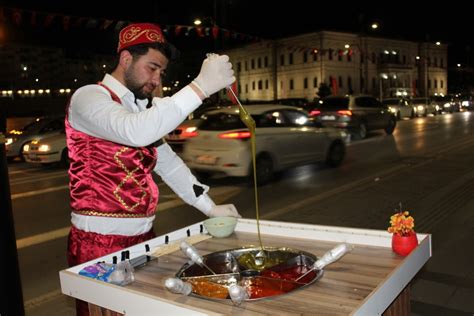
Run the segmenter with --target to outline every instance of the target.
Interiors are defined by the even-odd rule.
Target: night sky
[[[467,6],[467,2],[457,4],[452,1],[442,3],[428,2],[419,4],[414,1],[382,1],[377,5],[366,3],[334,1],[302,1],[298,0],[284,1],[213,0],[183,1],[140,0],[115,6],[111,4],[96,6],[101,1],[0,1],[0,6],[4,7],[102,19],[134,21],[153,21],[160,24],[178,24],[191,25],[195,17],[211,17],[220,27],[262,38],[275,38],[316,31],[323,29],[328,30],[356,32],[409,40],[417,40],[440,41],[449,45],[450,64],[459,63],[472,65],[472,57],[474,13]],[[80,50],[84,45],[83,40],[90,40],[99,51],[113,52],[116,40],[108,35],[94,32],[81,37],[80,32],[62,33],[44,30],[34,32],[35,38],[24,37],[25,42],[44,37],[41,42],[58,44],[58,38],[62,38],[60,45],[71,46],[77,45]],[[181,37],[173,39],[177,47],[183,50],[189,49],[189,39]],[[374,21],[380,24],[380,29],[374,32],[367,27]]]

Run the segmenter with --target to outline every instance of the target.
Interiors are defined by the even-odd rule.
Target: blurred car
[[[190,120],[186,120],[182,123],[174,130],[166,135],[165,138],[166,143],[168,143],[176,153],[182,153],[184,143],[190,138],[197,136],[197,129],[199,125],[202,121],[201,119],[192,119]]]
[[[23,146],[27,143],[34,139],[38,140],[44,137],[61,133],[64,129],[64,116],[59,116],[57,117],[41,117],[36,119],[19,130],[13,130],[6,134],[6,151],[8,160],[12,160],[17,157],[22,157]]]
[[[316,118],[323,126],[334,127],[345,129],[356,139],[363,139],[367,137],[367,132],[373,130],[384,129],[387,134],[392,134],[396,126],[396,118],[390,111],[375,98],[371,96],[366,96],[362,95],[356,96],[331,96],[319,100],[315,107],[310,110],[310,115]]]
[[[461,104],[461,108],[465,110],[474,110],[474,96],[471,94],[464,94],[459,97]]]
[[[419,97],[421,98],[412,98],[411,102],[413,106],[416,110],[417,116],[425,116],[425,117],[429,114],[437,115],[439,112],[439,106],[433,102],[432,101],[431,99],[427,98]]]
[[[406,99],[398,98],[389,98],[384,100],[383,99],[382,104],[388,107],[389,111],[393,113],[398,120],[399,120],[405,117],[414,118],[416,115],[416,108],[410,105],[410,104]]]
[[[251,105],[246,108],[256,123],[256,168],[258,184],[264,184],[271,180],[273,173],[290,167],[321,161],[332,167],[340,165],[345,155],[345,143],[346,133],[338,129],[330,128],[322,128],[318,123],[311,119],[306,111],[294,107],[274,104],[275,105]],[[205,115],[195,137],[189,139],[184,147],[183,158],[191,169],[200,173],[223,173],[229,176],[248,176],[252,174],[251,134],[239,117],[239,109],[234,107],[209,112]]]
[[[35,139],[28,143],[23,146],[23,156],[25,161],[29,163],[40,163],[44,165],[54,163],[60,163],[64,166],[68,166],[69,162],[67,146],[66,139],[66,135],[63,131],[62,133],[53,135],[46,136],[39,139]]]
[[[434,104],[438,106],[438,113],[442,113],[445,112],[450,113],[459,112],[460,108],[459,103],[455,102],[455,101],[451,96],[447,95],[448,96],[436,96],[432,97]]]

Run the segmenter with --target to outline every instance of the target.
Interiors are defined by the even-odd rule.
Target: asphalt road
[[[411,294],[413,315],[474,315],[474,256],[472,249],[474,238],[474,171],[472,167],[474,163],[474,111],[400,121],[393,135],[388,137],[382,132],[371,133],[367,139],[350,143],[347,149],[347,159],[338,169],[331,169],[318,164],[299,167],[283,172],[272,183],[259,188],[260,212],[263,219],[327,225],[381,229],[387,229],[390,216],[400,204],[414,216],[417,232],[433,233],[433,256],[414,281]],[[70,219],[68,202],[67,171],[57,166],[35,166],[13,161],[9,166],[11,191],[26,315],[74,315],[73,301],[60,293],[58,272],[66,267],[66,239]],[[163,234],[204,219],[203,215],[191,207],[182,203],[165,184],[160,183],[160,202],[155,227],[156,234]],[[244,217],[255,218],[253,188],[243,179],[223,178],[209,178],[210,193],[217,203],[234,203]]]

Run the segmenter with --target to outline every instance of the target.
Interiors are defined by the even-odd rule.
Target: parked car
[[[373,130],[384,129],[387,134],[392,134],[396,126],[396,119],[386,106],[382,105],[377,99],[371,96],[359,95],[361,96],[332,96],[321,99],[310,112],[310,115],[315,117],[323,126],[334,127],[345,129],[356,139],[362,139],[367,137],[367,132]]]
[[[405,117],[414,118],[416,115],[416,108],[413,107],[408,101],[408,100],[400,98],[389,98],[384,100],[383,99],[382,104],[388,107],[389,111],[393,113],[398,120],[399,120]]]
[[[17,131],[10,131],[6,136],[6,151],[8,160],[12,160],[17,157],[22,157],[23,146],[34,139],[38,140],[44,137],[61,133],[64,129],[64,116],[60,116],[56,117],[43,117],[37,118],[32,122],[21,129]]]
[[[439,106],[433,102],[432,101],[431,99],[427,98],[419,97],[421,98],[413,98],[411,101],[412,105],[414,106],[416,110],[417,116],[426,116],[429,114],[437,115],[439,112]]]
[[[60,163],[64,166],[68,166],[69,162],[67,146],[66,139],[66,135],[63,131],[62,133],[46,136],[39,139],[35,139],[28,143],[23,146],[23,151],[22,153],[25,161],[29,163],[40,163],[45,165],[53,163]]]
[[[330,167],[335,167],[341,164],[345,155],[345,143],[346,133],[338,129],[330,128],[322,128],[318,123],[311,119],[306,111],[294,107],[275,104],[271,105],[251,105],[246,108],[256,123],[256,168],[258,185],[270,181],[274,172],[294,166],[320,161],[325,161]],[[249,176],[253,172],[251,151],[250,132],[239,118],[239,109],[234,107],[213,111],[207,113],[197,131],[197,136],[189,139],[184,147],[183,158],[191,169],[200,173],[223,173],[229,176]]]

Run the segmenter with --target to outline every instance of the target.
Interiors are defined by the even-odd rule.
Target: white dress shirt
[[[136,100],[132,92],[112,76],[106,73],[102,83],[115,93],[121,100],[121,106],[112,100],[110,93],[103,87],[96,85],[90,85],[82,87],[75,92],[71,98],[68,116],[69,123],[75,129],[92,136],[133,147],[142,147],[154,143],[176,128],[187,116],[203,102],[189,86],[182,89],[171,97],[159,98],[153,98],[151,107],[147,109],[148,100]],[[158,159],[154,170],[173,191],[187,203],[194,206],[202,212],[207,215],[215,204],[207,194],[209,187],[199,183],[181,159],[173,151],[168,144],[164,143],[156,148]],[[132,236],[144,233],[150,230],[153,224],[154,216],[146,218],[110,218],[80,215],[72,213],[72,224],[81,230],[106,234],[115,234]],[[193,189],[193,185],[204,187],[204,193],[197,198]]]

